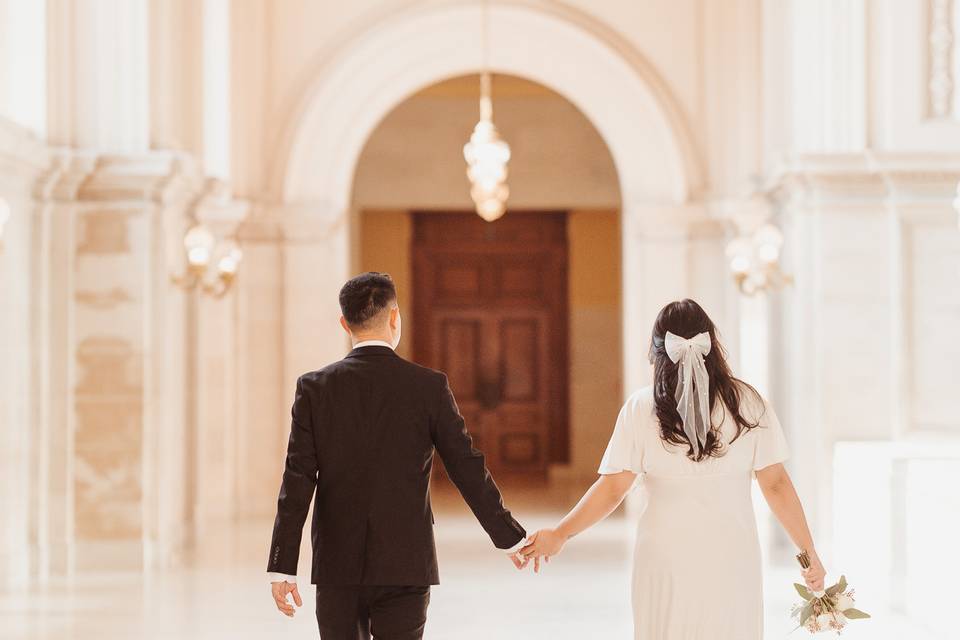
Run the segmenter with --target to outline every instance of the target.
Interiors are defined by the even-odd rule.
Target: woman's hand
[[[534,561],[534,572],[539,573],[541,557],[548,563],[550,557],[559,554],[562,550],[567,540],[566,536],[560,533],[555,529],[541,529],[528,538],[528,543],[520,550],[520,554],[528,561],[532,558]]]
[[[818,593],[824,591],[824,581],[826,572],[820,559],[815,553],[808,553],[810,563],[810,567],[806,569],[802,569],[801,573],[805,581],[807,587],[813,592]]]

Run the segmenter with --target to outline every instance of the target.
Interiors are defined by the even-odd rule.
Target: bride
[[[761,640],[763,633],[761,555],[751,496],[751,479],[754,474],[770,507],[797,547],[810,555],[811,567],[801,572],[810,590],[822,591],[825,572],[814,547],[800,501],[782,463],[788,455],[785,439],[774,411],[755,389],[732,375],[712,321],[697,303],[688,299],[664,306],[655,321],[649,355],[654,371],[654,384],[634,392],[623,406],[599,468],[600,477],[556,527],[535,532],[521,552],[539,571],[539,562],[560,553],[567,541],[607,517],[622,501],[639,476],[642,496],[638,517],[632,585],[634,627],[636,640]]]

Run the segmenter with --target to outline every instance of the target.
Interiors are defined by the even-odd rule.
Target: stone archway
[[[344,44],[336,56],[319,66],[280,143],[272,186],[283,202],[287,243],[285,249],[285,376],[291,380],[302,372],[342,355],[342,344],[317,340],[317,327],[336,326],[335,291],[348,276],[350,251],[349,205],[355,164],[368,137],[388,111],[421,88],[450,77],[477,72],[481,65],[480,27],[481,9],[479,3],[451,2],[408,9],[378,21]],[[491,70],[523,77],[547,86],[571,101],[594,124],[614,158],[622,196],[624,293],[624,354],[644,353],[646,340],[630,329],[646,321],[665,299],[684,293],[688,281],[683,258],[687,252],[686,224],[692,210],[688,202],[700,191],[702,180],[698,156],[680,110],[651,66],[607,28],[571,9],[534,5],[518,0],[492,3],[488,10]],[[646,368],[625,357],[625,385],[630,389],[646,376]],[[675,270],[652,269],[666,259],[676,264]]]

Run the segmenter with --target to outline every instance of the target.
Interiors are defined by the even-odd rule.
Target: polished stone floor
[[[312,608],[312,587],[301,578],[306,603],[292,620],[281,615],[273,606],[263,569],[271,522],[258,521],[225,526],[223,532],[201,543],[183,568],[151,576],[99,574],[24,592],[0,592],[0,637],[4,640],[242,640],[248,638],[317,638]],[[426,638],[432,640],[630,639],[631,635],[629,599],[630,525],[620,513],[575,541],[539,575],[517,572],[502,555],[493,550],[477,524],[455,496],[443,495],[436,500],[437,528],[443,584],[434,589]],[[766,578],[767,639],[787,638],[792,627],[788,616],[795,570],[768,568]],[[553,523],[562,509],[576,501],[571,492],[553,491],[507,493],[518,516],[529,529]],[[915,629],[906,630],[897,617],[874,611],[875,619],[843,633],[848,638],[938,640]],[[807,635],[799,630],[791,638]]]

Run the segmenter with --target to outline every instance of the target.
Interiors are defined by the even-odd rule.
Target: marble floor
[[[317,638],[309,580],[301,578],[305,603],[292,620],[281,615],[274,607],[262,568],[271,523],[264,520],[224,526],[223,532],[200,544],[181,569],[145,576],[126,574],[96,574],[21,592],[0,592],[0,637],[4,640],[241,640],[247,638]],[[630,526],[620,513],[574,542],[539,575],[518,572],[493,548],[457,497],[444,494],[435,499],[442,582],[433,592],[426,638],[432,640],[625,639],[631,637],[629,586]],[[795,570],[770,567],[766,576],[766,640],[787,638],[792,627],[788,616]],[[560,510],[576,500],[568,491],[508,494],[511,505],[529,528],[554,523]],[[844,632],[846,638],[940,640],[907,627],[894,616],[874,611],[875,619]]]

